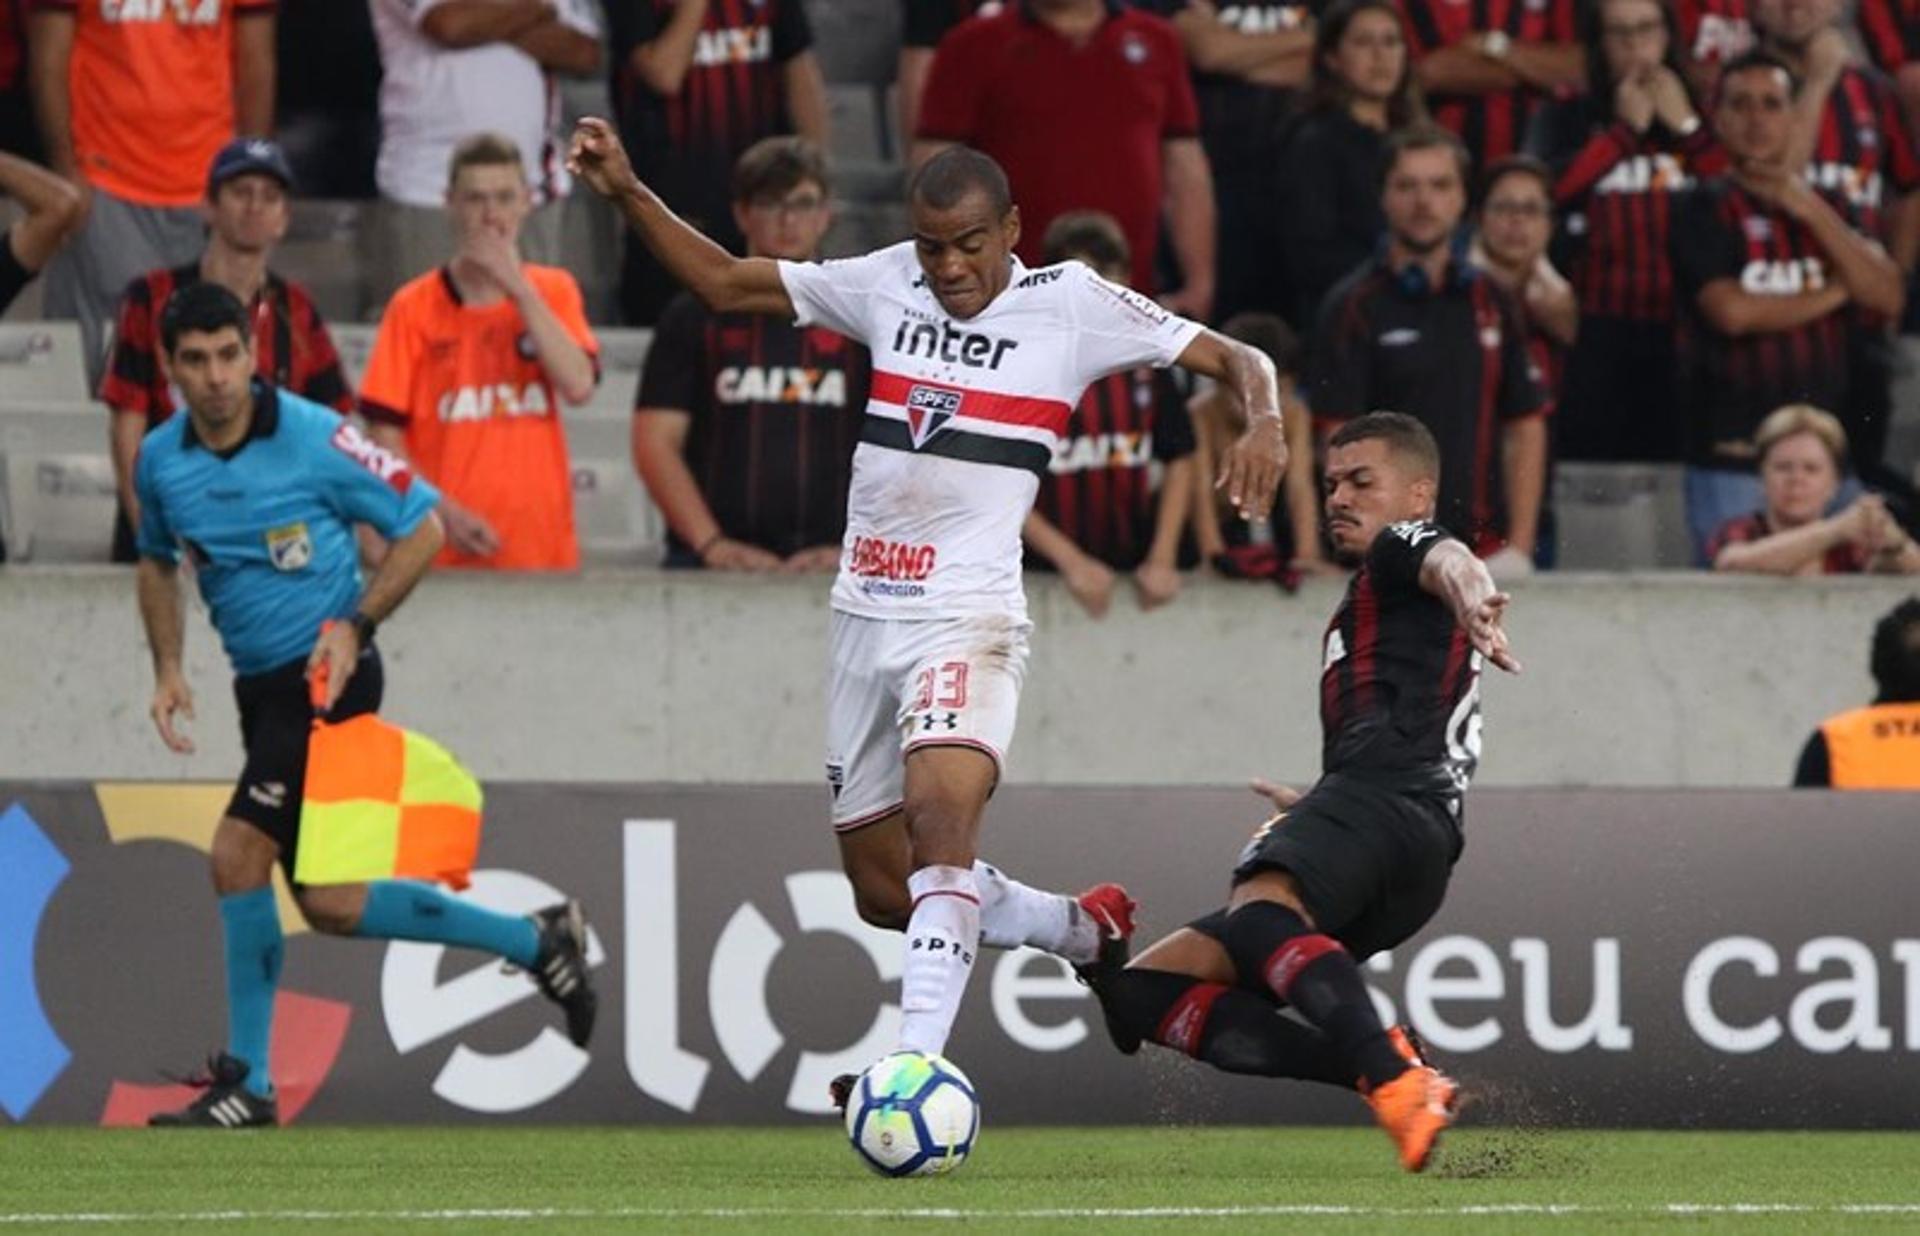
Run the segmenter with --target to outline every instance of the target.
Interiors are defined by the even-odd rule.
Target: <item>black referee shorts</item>
[[[313,717],[303,659],[254,675],[236,677],[234,685],[246,761],[226,813],[252,825],[279,844],[279,860],[290,882],[293,876],[310,733]],[[364,649],[355,671],[330,715],[336,721],[378,710],[383,692],[383,670],[377,648]]]
[[[1232,875],[1237,885],[1268,869],[1291,873],[1317,929],[1339,941],[1358,960],[1397,946],[1420,930],[1438,911],[1463,844],[1461,833],[1440,799],[1397,792],[1337,774],[1322,779],[1274,824],[1248,843]],[[1223,938],[1226,911],[1199,919],[1190,926],[1217,939]]]

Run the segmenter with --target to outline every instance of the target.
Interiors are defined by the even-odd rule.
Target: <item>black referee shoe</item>
[[[208,1059],[206,1072],[176,1079],[181,1084],[203,1089],[203,1093],[182,1110],[153,1115],[148,1122],[150,1127],[196,1127],[231,1129],[278,1126],[277,1099],[259,1097],[246,1089],[244,1083],[249,1073],[248,1063],[222,1051]]]
[[[564,1009],[568,1038],[578,1047],[585,1048],[591,1037],[597,1014],[597,997],[593,989],[586,959],[587,931],[582,908],[577,899],[537,911],[531,916],[539,933],[539,948],[532,972],[541,993]]]

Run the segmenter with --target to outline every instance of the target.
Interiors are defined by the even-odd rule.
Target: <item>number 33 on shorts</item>
[[[916,677],[905,726],[909,740],[918,735],[958,731],[960,724],[959,713],[967,707],[969,664],[964,661],[951,661],[920,669]]]

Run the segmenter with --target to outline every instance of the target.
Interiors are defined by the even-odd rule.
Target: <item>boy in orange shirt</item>
[[[519,150],[511,140],[483,132],[460,143],[450,161],[447,203],[457,250],[448,265],[414,279],[395,293],[382,319],[362,383],[359,406],[379,444],[403,453],[444,493],[440,510],[448,534],[439,565],[516,570],[568,570],[578,566],[568,453],[558,413],[561,401],[577,406],[589,400],[598,378],[597,345],[586,322],[581,291],[568,271],[522,262],[516,240],[532,205]]]

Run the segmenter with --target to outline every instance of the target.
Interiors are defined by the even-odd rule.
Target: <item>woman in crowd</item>
[[[1556,426],[1556,448],[1561,459],[1668,461],[1679,459],[1684,436],[1674,385],[1675,309],[1668,231],[1676,194],[1686,191],[1698,177],[1723,171],[1724,162],[1685,85],[1672,10],[1657,0],[1597,0],[1583,14],[1590,93],[1554,104],[1537,115],[1526,148],[1554,171],[1554,201],[1562,216],[1560,259],[1578,294],[1581,320],[1578,340],[1570,354]]]
[[[1920,574],[1920,547],[1895,519],[1880,495],[1866,493],[1834,515],[1825,515],[1838,493],[1845,465],[1846,439],[1837,417],[1809,405],[1796,403],[1775,411],[1763,421],[1756,435],[1764,505],[1760,511],[1725,523],[1711,542],[1709,553],[1714,569],[1789,576],[1863,572]]]
[[[1293,120],[1281,153],[1279,202],[1288,288],[1286,316],[1297,331],[1308,330],[1325,292],[1370,256],[1384,229],[1380,203],[1383,144],[1388,132],[1425,118],[1425,109],[1413,80],[1402,23],[1392,0],[1337,0],[1321,17],[1316,28],[1311,83],[1302,113]]]

